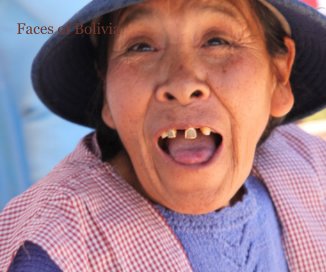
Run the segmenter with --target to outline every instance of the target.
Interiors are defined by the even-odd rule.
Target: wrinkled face
[[[106,95],[102,116],[106,124],[117,131],[130,159],[131,169],[135,172],[136,180],[131,180],[131,174],[125,174],[127,160],[120,160],[115,164],[127,181],[144,192],[152,200],[178,212],[198,214],[215,210],[228,205],[245,181],[251,170],[257,143],[265,128],[270,116],[279,117],[287,113],[292,106],[293,99],[288,80],[294,55],[293,45],[289,39],[286,43],[291,53],[272,59],[267,52],[262,28],[255,18],[246,0],[225,1],[221,0],[179,0],[175,1],[155,0],[132,6],[123,11],[119,20],[119,33],[115,36],[113,51],[109,57],[106,78]]]

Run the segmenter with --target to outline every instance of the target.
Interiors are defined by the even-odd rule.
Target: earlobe
[[[287,83],[287,84],[283,86],[279,86],[275,92],[273,94],[271,108],[271,116],[276,117],[282,117],[286,115],[292,108],[294,104],[294,98],[290,84],[290,82]]]
[[[113,129],[115,129],[114,121],[113,120],[109,105],[108,105],[107,101],[104,101],[104,103],[102,109],[102,114],[101,112],[102,118],[103,120],[106,125]]]
[[[291,38],[285,37],[284,42],[288,50],[286,54],[279,55],[274,58],[274,63],[276,79],[276,86],[274,91],[272,95],[271,108],[271,115],[274,117],[280,117],[284,116],[292,109],[294,102],[294,98],[290,82],[290,77],[295,57],[295,43]]]

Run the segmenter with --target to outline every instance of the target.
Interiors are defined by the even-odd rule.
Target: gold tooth
[[[167,137],[170,139],[176,138],[177,131],[175,130],[177,129],[171,129],[167,131]]]
[[[168,137],[168,133],[166,132],[164,132],[161,134],[161,138],[164,139]]]
[[[185,139],[196,139],[197,137],[197,132],[195,128],[187,128],[189,129],[185,130]]]
[[[208,127],[204,127],[200,128],[200,129],[203,135],[208,136],[211,134],[211,129]]]

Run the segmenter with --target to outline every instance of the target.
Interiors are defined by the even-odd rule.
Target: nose
[[[179,72],[175,72],[170,73],[169,79],[167,79],[165,83],[160,85],[157,90],[156,95],[157,100],[161,102],[171,102],[176,101],[182,105],[186,105],[192,103],[196,101],[203,100],[207,99],[210,95],[210,89],[206,82],[199,79],[194,71],[184,71],[186,70],[180,66]]]

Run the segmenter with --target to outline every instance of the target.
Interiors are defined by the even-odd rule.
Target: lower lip
[[[221,155],[223,148],[223,141],[222,141],[215,151],[213,155],[209,160],[203,163],[195,164],[183,164],[176,161],[159,147],[158,143],[156,146],[156,147],[159,151],[159,152],[166,162],[170,164],[173,163],[174,165],[178,165],[179,167],[191,169],[198,169],[206,167],[208,167],[216,162],[221,156]]]

